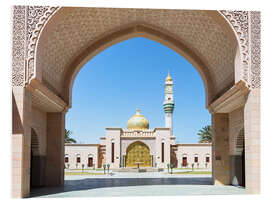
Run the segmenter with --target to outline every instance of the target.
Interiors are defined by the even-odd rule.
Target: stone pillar
[[[30,192],[30,167],[31,145],[31,110],[32,106],[31,93],[26,89],[22,87],[12,87],[12,196],[16,198],[28,197]]]
[[[212,133],[213,137],[212,156],[212,168],[213,184],[218,185],[226,185],[230,184],[230,166],[229,145],[229,118],[228,114],[224,113],[215,113],[213,114],[212,115]]]
[[[123,155],[123,167],[126,167],[126,155]]]
[[[48,113],[47,116],[47,155],[46,159],[45,178],[45,185],[48,186],[60,186],[64,184],[64,146],[65,124],[65,113],[61,112],[63,113]]]
[[[245,137],[245,167],[246,183],[246,187],[247,193],[251,193],[256,194],[260,192],[260,88],[250,90],[244,109],[244,115]]]

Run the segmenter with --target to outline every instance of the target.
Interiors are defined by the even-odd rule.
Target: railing
[[[154,131],[152,130],[139,130],[141,131],[137,130],[126,130],[122,132],[121,135],[123,137],[154,137],[155,135],[154,136]]]

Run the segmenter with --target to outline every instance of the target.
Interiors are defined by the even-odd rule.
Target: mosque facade
[[[183,144],[176,144],[173,132],[173,113],[174,109],[173,86],[173,81],[169,73],[165,81],[165,95],[163,105],[165,116],[165,127],[157,127],[149,130],[149,121],[141,114],[139,110],[128,120],[126,129],[118,128],[106,128],[106,136],[100,138],[100,144],[65,144],[65,167],[70,169],[89,168],[102,168],[104,164],[109,164],[112,169],[141,167],[148,168],[167,168],[168,164],[173,164],[173,167],[181,168],[185,167],[206,168],[211,169],[212,165],[211,163],[212,151],[211,143]]]

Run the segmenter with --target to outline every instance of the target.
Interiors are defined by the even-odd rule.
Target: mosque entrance
[[[145,144],[139,141],[137,141],[129,145],[126,152],[126,167],[137,167],[138,165],[138,164],[143,167],[150,167],[151,165],[151,158],[150,151],[149,147]]]
[[[29,197],[30,191],[31,128],[36,125],[38,134],[42,141],[39,146],[44,151],[36,154],[43,162],[38,162],[45,186],[62,186],[64,182],[64,138],[66,113],[72,105],[72,96],[74,80],[84,64],[106,48],[122,41],[136,36],[145,37],[156,41],[167,46],[188,60],[200,74],[205,86],[206,100],[206,108],[211,112],[213,133],[213,155],[210,159],[213,163],[213,172],[212,183],[218,185],[222,184],[227,185],[231,184],[230,173],[230,150],[233,146],[231,139],[240,121],[244,123],[245,135],[245,156],[241,156],[245,164],[242,169],[246,176],[245,184],[248,193],[259,193],[260,187],[260,120],[260,12],[188,10],[103,8],[13,6],[13,16],[12,81],[12,145],[14,149],[12,153],[13,197]],[[150,166],[150,155],[149,148],[142,143],[135,143],[128,148],[126,155],[126,167],[136,166],[135,162],[143,162],[142,166]],[[233,114],[237,108],[242,108],[243,114]],[[32,175],[35,169],[33,165],[31,169]],[[183,87],[189,86],[187,82]],[[159,73],[156,69],[154,74]]]

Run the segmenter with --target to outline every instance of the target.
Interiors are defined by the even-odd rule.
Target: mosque
[[[153,129],[149,129],[149,122],[140,112],[138,108],[137,111],[127,122],[127,129],[107,127],[106,130],[106,136],[100,138],[100,144],[65,144],[65,167],[70,169],[83,168],[102,168],[104,164],[110,164],[110,168],[114,169],[125,168],[145,167],[154,168],[167,168],[167,164],[172,164],[178,168],[194,166],[196,168],[206,168],[211,169],[211,165],[212,150],[211,143],[181,144],[176,144],[173,132],[173,113],[174,109],[173,86],[173,81],[169,73],[165,81],[165,96],[163,105],[165,116],[165,127],[157,127]]]

